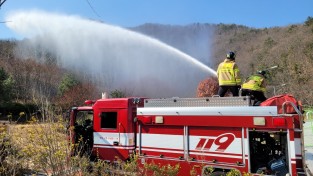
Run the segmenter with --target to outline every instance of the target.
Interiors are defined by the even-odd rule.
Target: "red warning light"
[[[94,104],[94,101],[92,100],[87,100],[83,103],[86,105],[90,105]]]
[[[285,126],[286,122],[286,119],[284,118],[273,118],[273,125],[276,126]]]

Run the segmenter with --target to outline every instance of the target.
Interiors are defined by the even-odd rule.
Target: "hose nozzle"
[[[274,69],[278,68],[277,64],[276,66],[273,66],[268,69]]]

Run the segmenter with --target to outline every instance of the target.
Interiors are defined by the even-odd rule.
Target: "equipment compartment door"
[[[180,160],[184,155],[184,147],[183,143],[184,135],[183,137],[184,130],[183,126],[167,126],[152,125],[148,125],[140,127],[139,132],[137,135],[137,150],[138,148],[140,153],[146,157],[158,157],[166,159],[175,159]]]
[[[244,133],[242,128],[236,128],[214,127],[189,127],[189,156],[192,160],[199,161],[216,163],[231,164],[231,165],[240,163],[244,163],[244,148],[243,133]]]

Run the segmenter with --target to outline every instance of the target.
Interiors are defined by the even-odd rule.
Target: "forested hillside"
[[[196,23],[185,26],[177,26],[154,24],[147,24],[130,29],[145,34],[146,34],[180,50],[208,65],[215,70],[219,62],[223,60],[227,52],[233,49],[237,54],[237,62],[241,71],[243,78],[260,69],[265,69],[275,65],[279,65],[278,69],[271,70],[269,78],[269,83],[267,96],[286,92],[294,95],[306,105],[313,105],[313,92],[310,87],[313,87],[313,68],[313,19],[309,16],[305,23],[281,27],[258,29],[232,24],[200,24]],[[35,52],[34,58],[20,59],[15,48],[19,43],[25,41],[9,40],[0,42],[0,104],[10,103],[33,104],[39,105],[47,102],[59,107],[67,108],[74,104],[79,105],[86,99],[90,99],[100,97],[101,93],[101,89],[87,78],[82,75],[77,75],[59,67],[56,61],[56,56],[50,53],[46,53],[39,50]],[[117,90],[113,93],[121,95],[123,90]],[[41,58],[40,62],[35,61],[37,58]]]
[[[304,104],[313,105],[313,92],[311,88],[313,85],[312,72],[313,74],[313,18],[309,16],[303,24],[296,24],[283,27],[278,27],[258,29],[233,24],[229,25],[223,24],[214,25],[206,24],[193,24],[186,27],[180,26],[165,26],[157,25],[153,28],[151,24],[142,26],[135,29],[153,37],[161,36],[159,38],[166,43],[172,44],[178,48],[183,50],[188,41],[192,41],[193,36],[195,41],[200,40],[202,44],[207,43],[207,45],[202,47],[202,53],[196,55],[186,49],[186,53],[198,58],[203,62],[216,69],[218,64],[225,58],[225,54],[229,51],[235,51],[237,55],[236,62],[238,63],[243,79],[259,70],[268,68],[277,65],[279,69],[270,70],[268,89],[267,96],[271,96],[284,93],[288,93],[292,94],[301,100]],[[209,57],[204,60],[202,59],[206,57],[204,49],[206,46]],[[194,47],[199,45],[188,42]],[[203,35],[203,31],[206,31],[208,35]],[[202,31],[201,35],[195,31]],[[206,42],[201,40],[208,40]]]
[[[20,112],[36,113],[48,108],[54,108],[57,110],[67,109],[74,105],[80,105],[87,99],[96,97],[94,95],[96,91],[93,86],[86,80],[80,80],[71,73],[58,67],[54,61],[54,58],[48,54],[37,54],[44,58],[45,62],[37,62],[35,58],[21,59],[15,56],[15,47],[20,41],[11,40],[9,41],[1,41],[0,44],[0,112],[2,116],[19,116]]]
[[[237,51],[237,61],[244,77],[249,74],[254,72],[259,69],[265,69],[275,65],[279,66],[277,70],[272,70],[269,78],[268,95],[285,93],[290,93],[294,95],[306,104],[312,105],[313,101],[313,92],[311,89],[313,82],[312,76],[313,70],[313,19],[309,17],[304,24],[292,25],[284,27],[280,27],[260,29],[251,29],[239,26],[232,25],[230,26],[220,25],[215,32],[215,38],[213,46],[214,53],[213,57],[217,57],[223,54],[225,49],[232,49]]]

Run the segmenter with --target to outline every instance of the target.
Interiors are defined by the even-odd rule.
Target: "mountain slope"
[[[238,64],[243,78],[261,69],[266,69],[278,64],[278,69],[270,70],[269,75],[269,82],[267,96],[273,96],[274,94],[291,93],[306,104],[313,105],[313,91],[310,90],[313,85],[313,80],[311,76],[313,71],[313,29],[312,19],[310,16],[304,24],[291,25],[283,27],[278,27],[259,29],[251,28],[244,26],[232,24],[231,25],[221,24],[216,25],[204,24],[193,24],[185,26],[177,26],[153,24],[147,24],[131,29],[158,39],[175,47],[198,59],[216,70],[217,64],[223,60],[227,52],[231,50],[236,51],[237,55],[236,61]]]

